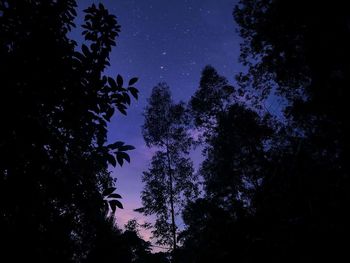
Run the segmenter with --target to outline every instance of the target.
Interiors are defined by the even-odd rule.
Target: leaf
[[[123,85],[123,79],[121,75],[118,75],[117,78],[117,83],[119,87],[122,87]]]
[[[123,105],[118,105],[117,107],[120,112],[124,115],[127,115],[127,113],[125,109],[127,108]]]
[[[112,187],[105,189],[102,194],[103,196],[107,196],[113,193],[116,189],[115,187]]]
[[[106,113],[107,119],[107,121],[110,121],[110,119],[113,115],[115,111],[116,110],[112,107],[111,107],[109,108],[108,108]]]
[[[123,209],[123,206],[121,202],[117,200],[113,200],[109,201],[109,203],[113,212],[115,212],[116,208],[117,207],[121,209]]]
[[[139,79],[135,77],[135,78],[130,79],[129,82],[129,86],[131,86],[137,82],[138,80]]]
[[[107,160],[114,168],[116,165],[116,160],[114,156],[109,154],[107,156]]]
[[[126,93],[123,93],[123,97],[125,102],[129,105],[131,104],[130,96]]]
[[[110,77],[108,77],[108,82],[110,86],[113,90],[117,90],[117,85],[114,79]]]
[[[89,48],[84,44],[82,46],[82,51],[85,56],[89,56],[90,54]]]
[[[119,141],[116,142],[112,144],[109,144],[107,147],[113,150],[121,147],[125,144],[123,143],[125,142]]]
[[[122,198],[119,194],[113,193],[109,195],[108,194],[108,198]]]
[[[114,204],[110,201],[109,203],[110,207],[113,212],[114,214],[116,210],[116,204]]]
[[[112,200],[117,202],[116,203],[116,204],[118,208],[123,209],[123,206],[121,202],[117,200]]]
[[[125,159],[129,164],[130,162],[130,158],[128,154],[124,152],[117,152],[116,155],[117,160],[121,167],[123,164]]]
[[[138,95],[139,91],[134,87],[130,87],[128,88],[130,92],[135,99],[138,99]]]
[[[123,166],[124,160],[123,158],[118,155],[116,155],[117,160],[120,166]]]
[[[136,148],[134,146],[130,145],[126,145],[119,147],[119,151],[126,151],[133,150]]]
[[[129,164],[130,162],[130,157],[127,153],[123,152],[118,152],[118,154],[121,158],[125,159]]]

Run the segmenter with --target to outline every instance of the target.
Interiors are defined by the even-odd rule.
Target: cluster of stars
[[[217,66],[210,61],[217,61],[217,51],[229,49],[232,42],[224,40],[220,41],[217,36],[232,29],[233,25],[231,26],[224,23],[218,27],[213,27],[211,23],[217,21],[218,7],[221,4],[204,1],[185,0],[181,3],[173,4],[165,4],[159,0],[144,1],[140,0],[138,1],[130,1],[125,6],[133,7],[124,23],[128,26],[129,36],[133,44],[130,48],[130,50],[141,47],[144,51],[134,55],[129,53],[130,58],[125,61],[131,66],[142,59],[147,63],[148,74],[147,79],[155,81],[157,79],[167,80],[170,83],[177,80],[190,82],[194,82],[194,75],[198,79],[202,68],[207,64],[212,64]],[[224,62],[219,64],[221,69],[226,71],[227,63]],[[227,12],[227,16],[231,17],[231,12]],[[230,0],[221,0],[228,3]],[[212,48],[216,45],[216,49]]]

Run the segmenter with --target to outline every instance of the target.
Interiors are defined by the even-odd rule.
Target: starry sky
[[[126,79],[136,76],[140,79],[136,86],[140,92],[140,97],[138,101],[133,103],[129,109],[126,117],[116,116],[112,121],[109,127],[109,141],[121,140],[136,147],[134,151],[130,152],[131,163],[112,171],[117,180],[117,192],[123,196],[124,209],[117,211],[116,215],[118,224],[122,226],[128,219],[136,218],[141,221],[145,220],[140,214],[133,212],[133,209],[141,207],[140,193],[142,189],[142,171],[146,170],[153,153],[145,146],[141,133],[141,126],[144,122],[142,113],[152,89],[157,83],[165,81],[170,87],[175,101],[183,100],[187,101],[198,87],[201,70],[209,64],[215,67],[221,75],[226,76],[230,82],[234,84],[234,75],[242,69],[238,62],[240,38],[237,33],[237,27],[233,20],[232,11],[237,0],[104,0],[100,1],[78,0],[78,16],[76,24],[81,26],[83,19],[82,10],[91,4],[101,2],[108,8],[110,12],[116,15],[119,23],[122,27],[120,36],[117,40],[117,45],[113,50],[111,56],[111,67],[106,71],[106,75],[115,76],[120,73]],[[196,167],[201,160],[200,152],[194,152],[192,156]],[[72,36],[79,41],[79,35],[75,32]]]

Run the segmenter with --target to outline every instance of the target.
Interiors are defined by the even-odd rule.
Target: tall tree
[[[154,227],[153,234],[159,244],[163,244],[171,245],[175,252],[177,245],[177,232],[176,217],[181,209],[185,199],[191,199],[197,192],[195,181],[196,177],[193,170],[192,163],[188,156],[192,143],[188,128],[189,120],[184,103],[175,104],[172,100],[170,90],[166,83],[161,83],[153,88],[151,96],[148,101],[148,105],[145,110],[145,121],[142,128],[145,141],[148,147],[156,148],[156,151],[152,158],[151,164],[149,170],[143,173],[143,180],[145,184],[142,194],[143,212],[147,215],[155,214],[157,218]]]
[[[137,80],[132,78],[127,88],[123,87],[123,80],[121,76],[114,78],[104,76],[103,72],[109,64],[109,54],[120,31],[116,18],[102,5],[97,6],[93,5],[85,10],[84,36],[85,40],[80,49],[75,41],[68,39],[67,34],[74,25],[75,9],[76,3],[72,0],[46,1],[32,0],[14,1],[0,0],[0,66],[1,84],[0,109],[1,126],[0,133],[0,238],[3,245],[2,257],[8,257],[10,262],[19,262],[23,260],[37,262],[81,262],[89,257],[89,252],[93,249],[99,230],[105,219],[104,193],[113,199],[113,181],[108,170],[108,164],[114,165],[130,159],[124,151],[133,148],[122,143],[107,144],[107,124],[116,109],[125,114],[130,101],[129,93],[137,97],[137,90],[132,86]],[[120,203],[116,200],[108,199],[113,211]]]
[[[240,31],[243,41],[241,59],[248,67],[248,74],[241,74],[238,79],[243,88],[252,87],[255,91],[267,96],[274,92],[286,99],[288,106],[285,110],[287,137],[283,147],[277,149],[279,157],[276,161],[276,169],[273,176],[264,187],[264,199],[260,199],[262,206],[259,210],[260,220],[266,223],[263,232],[266,247],[272,250],[279,245],[282,252],[276,262],[289,256],[289,261],[323,260],[338,261],[334,258],[347,253],[343,242],[350,231],[347,223],[350,219],[347,210],[350,200],[349,133],[350,124],[347,112],[350,78],[350,36],[349,25],[350,13],[344,1],[336,1],[332,4],[318,1],[287,1],[241,0],[234,12],[235,18],[240,27]]]
[[[189,102],[196,129],[205,129],[204,136],[204,151],[205,159],[201,165],[200,174],[203,176],[206,194],[217,199],[223,198],[222,204],[227,203],[225,200],[237,200],[239,195],[241,199],[248,198],[244,193],[248,185],[256,189],[262,176],[259,172],[264,161],[264,142],[268,139],[271,132],[268,127],[265,119],[260,116],[254,111],[246,106],[240,99],[234,87],[230,85],[225,77],[219,75],[215,69],[210,66],[206,66],[203,70],[198,89]]]
[[[246,251],[250,241],[250,222],[255,213],[254,199],[256,195],[260,190],[263,182],[270,171],[266,145],[273,133],[269,125],[269,116],[263,117],[253,110],[247,107],[224,77],[218,75],[214,69],[209,70],[207,66],[203,71],[199,87],[190,101],[191,109],[197,129],[205,129],[203,144],[204,150],[204,160],[201,165],[199,173],[203,178],[205,192],[202,198],[189,203],[184,211],[183,216],[186,227],[181,234],[184,244],[179,256],[183,262],[212,262],[216,260],[222,262],[228,262],[234,260],[241,262],[246,255]],[[211,126],[205,126],[208,124],[196,120],[202,114],[205,118],[211,116]],[[222,81],[212,81],[218,78]],[[214,98],[213,94],[218,94]]]

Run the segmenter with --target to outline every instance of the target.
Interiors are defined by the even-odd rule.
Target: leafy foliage
[[[178,262],[212,262],[217,260],[221,262],[228,262],[234,258],[238,261],[245,256],[245,249],[249,245],[250,223],[251,219],[255,214],[255,201],[256,193],[260,191],[264,181],[271,171],[268,157],[269,143],[274,133],[271,127],[273,123],[270,116],[262,116],[252,109],[248,108],[225,78],[217,74],[216,70],[206,67],[202,72],[201,84],[190,102],[191,110],[196,128],[205,131],[202,138],[204,159],[201,165],[199,172],[204,181],[204,196],[194,201],[188,202],[186,208],[183,212],[183,218],[187,228],[179,235],[184,245],[177,253]],[[204,117],[210,116],[210,124],[196,120],[202,113]],[[217,95],[214,101],[212,93]],[[211,81],[218,78],[222,81]],[[230,86],[229,93],[226,88]]]
[[[185,108],[184,103],[174,104],[171,98],[169,87],[164,83],[160,83],[158,86],[154,87],[145,112],[145,122],[143,126],[143,133],[146,144],[150,147],[155,147],[157,150],[153,156],[149,170],[143,173],[143,180],[145,184],[142,194],[143,209],[138,210],[147,215],[156,214],[156,219],[153,234],[156,239],[158,244],[173,246],[174,251],[176,248],[176,242],[177,229],[175,218],[180,210],[185,199],[190,199],[197,194],[197,188],[195,184],[196,177],[193,171],[192,163],[188,156],[192,141],[188,131],[189,119]]]
[[[344,1],[337,1],[331,5],[324,2],[314,1],[243,1],[235,10],[235,19],[241,27],[241,35],[245,38],[241,58],[249,67],[248,74],[239,78],[243,87],[250,84],[256,90],[268,95],[275,90],[289,102],[284,112],[287,121],[284,134],[278,139],[286,141],[278,143],[274,153],[275,163],[274,176],[266,183],[259,199],[259,220],[263,222],[261,230],[266,251],[270,251],[277,245],[282,252],[275,257],[282,258],[288,255],[291,261],[301,261],[307,258],[312,261],[325,260],[337,261],[346,251],[341,242],[349,231],[347,224],[348,216],[345,209],[350,199],[349,190],[349,169],[347,160],[349,155],[348,131],[349,123],[346,112],[349,78],[349,52],[350,35],[348,23],[350,15]],[[339,240],[339,242],[330,242],[330,240]],[[266,253],[266,258],[272,257]]]
[[[126,152],[134,148],[120,142],[106,145],[107,125],[116,110],[124,114],[131,101],[129,93],[135,97],[137,91],[133,86],[138,79],[132,79],[129,86],[123,87],[123,78],[118,75],[116,79],[104,75],[104,71],[109,64],[109,54],[120,31],[116,18],[102,5],[93,5],[85,10],[85,21],[83,34],[85,41],[79,49],[77,43],[67,38],[67,34],[74,25],[76,1],[25,1],[0,1],[0,67],[2,86],[0,101],[0,116],[2,123],[0,134],[0,175],[1,243],[5,245],[3,257],[11,256],[13,262],[21,261],[21,257],[25,256],[25,261],[44,262],[82,262],[88,259],[91,251],[93,251],[107,212],[104,207],[103,192],[115,200],[110,200],[111,209],[122,208],[118,195],[112,193],[113,181],[108,171],[108,164],[116,165],[116,161],[121,165],[130,159]]]
[[[223,109],[213,108],[214,121],[204,136],[206,158],[202,165],[201,172],[205,178],[206,194],[202,199],[189,203],[183,214],[186,228],[181,235],[184,245],[178,255],[182,262],[212,262],[216,260],[229,263],[233,259],[237,262],[300,262],[339,261],[347,257],[345,243],[349,232],[347,207],[350,199],[348,158],[349,154],[348,131],[349,123],[346,112],[350,65],[348,60],[350,35],[348,23],[350,15],[344,2],[338,1],[332,4],[317,1],[241,0],[235,9],[234,15],[244,41],[241,47],[241,61],[248,71],[237,76],[238,86],[237,93],[244,96],[245,101],[235,98]],[[271,116],[262,114],[261,105],[272,96],[284,99],[286,106],[281,105],[285,120],[279,123]],[[212,112],[209,102],[206,109],[198,113]],[[202,94],[202,101],[206,101],[209,91]],[[196,121],[200,128],[204,125]]]
[[[198,89],[192,97],[190,101],[190,106],[192,110],[192,114],[197,127],[201,127],[209,129],[215,125],[215,121],[218,114],[223,111],[231,99],[234,92],[234,88],[228,84],[227,79],[219,75],[213,67],[208,65],[203,69],[202,74],[200,81],[200,85]]]

